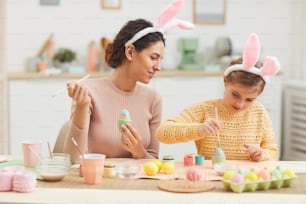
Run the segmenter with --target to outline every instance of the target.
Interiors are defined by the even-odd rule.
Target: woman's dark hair
[[[263,91],[265,84],[265,82],[261,76],[249,72],[241,71],[232,71],[227,77],[227,82],[232,83],[238,83],[249,87],[258,86],[261,88],[259,93],[261,93]],[[235,64],[242,64],[243,60],[242,58],[238,58],[238,59],[231,61],[231,62],[229,66],[231,66]],[[256,68],[260,68],[263,66],[262,62],[258,61],[255,65]]]
[[[143,19],[135,19],[137,20],[132,20],[127,22],[121,29],[116,36],[113,42],[108,45],[105,52],[105,60],[108,65],[113,68],[116,68],[121,65],[126,58],[125,53],[125,43],[133,37],[136,33],[145,28],[149,27],[153,27],[152,23]],[[162,33],[158,32],[153,32],[155,33],[150,33],[141,38],[132,44],[134,45],[137,52],[139,52],[148,47],[153,43],[160,41],[162,41],[165,45],[165,40]]]

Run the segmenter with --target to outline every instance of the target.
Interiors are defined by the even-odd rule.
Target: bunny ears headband
[[[255,33],[251,33],[245,45],[243,52],[243,63],[241,64],[235,64],[227,68],[224,73],[224,76],[228,76],[232,71],[243,71],[255,74],[261,76],[266,83],[270,82],[269,81],[269,76],[275,75],[280,69],[280,64],[277,58],[272,56],[267,56],[265,60],[264,65],[259,69],[255,67],[255,65],[259,58],[260,52],[260,45],[258,37]]]
[[[125,46],[132,44],[141,38],[145,36],[150,33],[158,32],[165,33],[169,30],[177,26],[182,29],[193,29],[195,25],[189,22],[185,21],[175,18],[174,17],[181,9],[184,5],[184,0],[176,0],[166,7],[161,14],[157,23],[158,24],[153,27],[149,27],[145,28],[134,35],[130,40],[125,43]]]

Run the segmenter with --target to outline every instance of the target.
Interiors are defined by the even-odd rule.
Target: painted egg
[[[266,180],[271,180],[271,174],[268,170],[264,169],[260,170],[257,174],[259,179]]]
[[[192,167],[188,169],[186,173],[186,176],[189,181],[198,181],[200,180],[202,176],[202,173],[198,168]]]
[[[244,176],[238,173],[237,173],[232,177],[231,182],[236,183],[243,183],[244,181]]]
[[[281,180],[282,179],[282,175],[280,171],[276,169],[274,169],[273,171],[272,169],[271,176],[272,176],[272,180]]]

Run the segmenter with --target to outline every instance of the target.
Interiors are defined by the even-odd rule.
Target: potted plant
[[[68,68],[70,64],[74,61],[75,61],[76,57],[76,52],[75,52],[70,49],[64,48],[60,48],[55,54],[53,58],[53,60],[55,63],[55,65],[63,68],[67,68],[68,65]]]

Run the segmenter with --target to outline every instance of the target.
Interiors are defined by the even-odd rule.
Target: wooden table
[[[224,203],[228,204],[235,203],[246,203],[250,204],[255,203],[303,203],[306,199],[306,161],[300,161],[292,162],[288,161],[264,163],[263,165],[282,165],[293,169],[298,173],[298,178],[291,188],[272,189],[265,191],[260,191],[239,193],[235,193],[225,190],[221,181],[213,181],[215,187],[212,191],[199,193],[173,193],[159,190],[158,185],[161,180],[151,179],[116,179],[104,178],[101,184],[93,185],[88,185],[83,183],[83,178],[78,176],[78,172],[74,169],[60,182],[52,182],[38,181],[37,188],[33,193],[0,192],[0,203],[89,203],[138,203],[168,203],[182,204],[189,203]],[[118,162],[144,162],[139,160],[119,160],[112,161]]]

